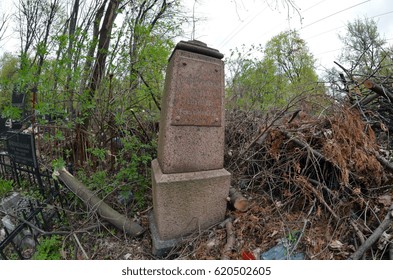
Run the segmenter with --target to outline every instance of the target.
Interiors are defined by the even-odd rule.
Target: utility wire
[[[343,27],[346,27],[346,25],[343,26],[329,30],[325,32],[315,35],[304,40],[308,41],[311,38],[318,37],[316,36],[322,35],[329,32],[339,29]],[[393,13],[393,9],[392,11],[387,12],[376,15],[369,18],[369,19],[378,18],[379,18],[386,15]],[[340,49],[336,49],[322,52],[322,53],[315,54],[314,56],[318,56],[329,53],[335,52],[342,49],[341,47]],[[393,40],[393,36],[392,38],[386,39],[384,40],[387,41]]]
[[[307,8],[302,12],[305,13],[310,10],[322,3],[326,1],[327,0],[323,0]]]
[[[331,17],[343,12],[351,9],[364,4],[371,1],[372,0],[367,0],[362,2],[346,8],[329,15],[318,20],[307,25],[302,27],[301,29],[304,30],[304,29],[322,21],[323,21]]]
[[[313,56],[318,56],[329,53],[335,52],[340,50],[343,48],[340,48],[332,50],[322,52],[315,55]]]
[[[343,10],[337,12],[333,14],[318,20],[315,22],[309,24],[301,28],[301,30],[305,28],[330,17],[337,14],[355,7],[357,6],[365,3],[370,1],[372,0],[369,0],[362,2],[355,5],[347,8]],[[305,9],[303,12],[304,13],[312,9],[326,1],[327,0],[323,0]],[[260,38],[264,37],[267,34],[271,32],[281,25],[283,25],[283,23],[280,23],[268,31],[263,34],[262,35]]]
[[[264,12],[267,8],[267,6],[265,6],[262,10],[255,15],[248,21],[238,30],[236,31],[242,24],[240,24],[224,39],[219,46],[219,48],[223,47],[227,44],[241,31],[246,27],[253,21],[254,21],[256,17],[257,17]]]
[[[305,41],[307,41],[316,37],[318,37],[324,34],[340,29],[345,27],[348,25],[343,25],[332,29],[330,29],[321,33],[316,34],[305,39]],[[370,17],[369,19],[373,19],[378,17],[379,18],[386,15],[393,13],[393,9],[392,11],[387,12]]]

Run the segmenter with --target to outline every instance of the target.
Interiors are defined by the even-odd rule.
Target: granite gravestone
[[[197,41],[182,41],[177,44],[169,60],[162,104],[158,148],[158,158],[152,161],[153,211],[151,218],[151,228],[153,240],[153,254],[162,255],[178,242],[180,238],[197,230],[206,228],[224,220],[231,174],[223,168],[224,156],[224,66],[222,59],[223,55],[216,50],[208,47],[204,43]]]
[[[29,166],[36,168],[38,167],[37,163],[35,147],[34,138],[32,134],[27,134],[16,132],[8,132],[8,136],[6,140],[6,145],[9,156],[13,159],[15,163],[17,163]]]

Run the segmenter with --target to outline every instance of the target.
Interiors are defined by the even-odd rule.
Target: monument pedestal
[[[169,60],[161,109],[157,159],[152,161],[153,213],[150,218],[150,223],[153,245],[153,255],[164,256],[184,237],[192,233],[203,230],[224,220],[225,216],[231,176],[224,168],[225,128],[224,91],[224,67],[223,56],[218,50],[207,47],[205,43],[193,40],[186,42],[181,41],[176,46]]]
[[[157,235],[153,240],[153,251],[160,255],[159,251],[165,251],[165,241],[167,241],[167,247],[173,247],[177,240],[186,235],[201,229],[205,229],[224,220],[225,216],[228,192],[230,184],[231,174],[224,169],[193,172],[164,174],[157,160],[152,160],[152,176],[153,198],[154,209],[151,223],[154,223],[153,227]]]

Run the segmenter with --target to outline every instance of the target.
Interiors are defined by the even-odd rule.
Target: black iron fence
[[[64,215],[65,196],[60,193],[67,190],[61,187],[59,181],[54,179],[49,170],[40,168],[36,160],[35,151],[34,137],[30,135],[11,132],[2,135],[0,139],[0,183],[4,184],[12,182],[14,192],[0,199],[0,259],[30,259],[34,254],[39,243],[39,237],[45,232],[50,231],[55,221],[61,220]]]

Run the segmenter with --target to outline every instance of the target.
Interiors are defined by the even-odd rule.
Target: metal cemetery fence
[[[49,231],[55,219],[61,219],[63,213],[61,209],[64,209],[63,204],[64,195],[60,195],[60,182],[53,179],[49,170],[44,171],[39,168],[36,157],[34,139],[32,135],[15,132],[8,132],[0,136],[0,182],[12,182],[17,189],[30,194],[27,196],[17,192],[0,200],[0,259],[31,259],[39,242],[38,237],[44,232]]]

